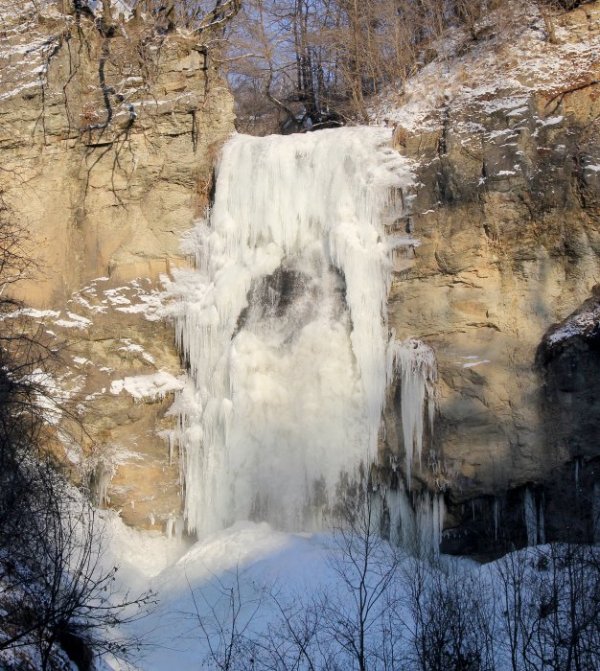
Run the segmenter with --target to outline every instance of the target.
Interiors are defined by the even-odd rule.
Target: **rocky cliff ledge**
[[[408,258],[399,259],[389,303],[390,321],[398,338],[417,337],[435,349],[439,372],[437,417],[423,466],[414,473],[415,487],[446,492],[445,548],[449,551],[482,552],[498,544],[499,534],[509,543],[598,534],[598,484],[600,477],[597,320],[596,298],[585,304],[600,278],[600,2],[591,2],[573,11],[542,17],[532,5],[511,5],[496,15],[496,24],[482,22],[474,36],[456,36],[441,46],[453,54],[442,53],[408,84],[401,100],[390,100],[381,115],[397,125],[395,136],[398,149],[416,160],[418,187],[410,218],[398,223],[421,241]],[[399,393],[390,399],[387,421],[387,459],[403,452],[397,424]],[[575,311],[562,328],[554,326]]]
[[[156,317],[161,275],[186,261],[179,248],[181,236],[206,207],[214,158],[220,144],[233,129],[233,101],[212,62],[205,40],[211,38],[157,30],[132,17],[115,17],[115,28],[108,29],[87,13],[77,15],[64,9],[73,3],[1,0],[0,99],[0,190],[3,216],[27,232],[23,250],[35,261],[30,280],[20,283],[18,296],[31,306],[24,315],[41,326],[42,337],[61,352],[61,365],[46,378],[48,393],[82,419],[86,434],[76,427],[61,434],[62,448],[76,478],[89,483],[98,500],[122,510],[122,517],[131,524],[162,529],[180,514],[180,497],[176,459],[172,464],[164,433],[175,419],[163,417],[171,402],[164,397],[179,386],[180,365],[171,329]]]

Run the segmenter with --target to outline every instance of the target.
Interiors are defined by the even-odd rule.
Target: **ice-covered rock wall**
[[[215,201],[208,220],[199,224],[187,241],[196,258],[196,271],[179,271],[173,290],[182,299],[177,308],[177,336],[189,366],[190,382],[175,404],[179,415],[185,489],[185,515],[189,529],[203,535],[243,518],[263,519],[285,529],[319,528],[322,515],[334,505],[339,488],[358,479],[360,470],[374,459],[386,391],[388,334],[386,301],[390,283],[392,246],[408,242],[386,236],[386,222],[391,223],[393,190],[408,186],[412,179],[409,163],[388,147],[389,133],[384,129],[350,128],[309,134],[260,138],[237,135],[226,145],[219,165]]]

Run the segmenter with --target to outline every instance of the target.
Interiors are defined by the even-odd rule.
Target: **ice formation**
[[[442,533],[445,514],[445,505],[443,493],[432,493],[426,490],[409,493],[403,483],[399,483],[396,489],[380,488],[375,494],[375,499],[378,507],[376,511],[377,515],[376,524],[393,545],[398,545],[422,557],[430,555],[438,556]]]
[[[592,516],[593,533],[593,537],[594,543],[600,543],[600,484],[596,482],[593,487]]]
[[[189,367],[190,380],[176,402],[185,489],[185,512],[188,528],[202,536],[243,519],[262,519],[287,530],[319,528],[322,514],[335,502],[337,487],[353,479],[374,458],[388,376],[386,306],[391,270],[391,248],[398,242],[385,237],[386,217],[392,217],[393,192],[412,183],[409,162],[388,147],[390,131],[372,128],[348,128],[309,134],[260,138],[236,135],[226,144],[219,164],[215,200],[209,220],[198,225],[187,239],[187,250],[195,255],[196,270],[178,272],[172,291],[180,298],[176,311],[177,337]]]
[[[494,533],[494,538],[497,542],[498,539],[500,520],[500,503],[497,497],[494,497],[493,504],[493,511]]]
[[[421,464],[424,430],[424,419],[426,407],[431,430],[435,411],[435,386],[437,379],[437,368],[434,350],[416,338],[400,342],[391,339],[388,348],[387,380],[390,384],[395,376],[399,376],[401,385],[401,415],[405,456],[405,468],[407,485],[410,490],[412,466],[416,457]]]
[[[524,492],[524,499],[523,503],[527,541],[527,546],[532,546],[545,543],[545,524],[544,503],[543,496],[537,503],[535,495],[528,486]]]

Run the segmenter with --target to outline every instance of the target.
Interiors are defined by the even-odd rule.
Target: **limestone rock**
[[[76,480],[90,487],[97,500],[121,510],[123,520],[136,526],[163,529],[180,515],[181,491],[176,454],[167,439],[176,419],[167,414],[182,371],[170,325],[158,319],[162,277],[188,261],[180,250],[180,238],[207,206],[215,156],[221,143],[233,130],[233,99],[197,37],[180,33],[161,35],[132,20],[124,21],[112,37],[103,36],[91,18],[63,13],[61,3],[0,0],[3,29],[0,53],[0,135],[2,216],[11,217],[27,234],[23,249],[34,261],[30,279],[19,284],[17,296],[38,310],[28,311],[34,327],[38,321],[52,347],[60,349],[63,364],[54,373],[55,386],[67,395],[65,420],[60,434],[65,461]]]
[[[536,365],[536,354],[549,329],[579,307],[588,298],[600,275],[599,232],[600,108],[598,51],[590,52],[600,37],[600,3],[596,2],[555,18],[561,46],[537,46],[541,38],[529,37],[530,61],[522,50],[523,60],[509,75],[494,71],[477,51],[471,56],[472,81],[448,83],[450,93],[433,105],[421,105],[417,123],[405,112],[398,112],[402,125],[396,130],[397,148],[417,161],[417,187],[410,217],[399,223],[420,240],[410,264],[395,273],[389,301],[390,324],[398,339],[419,338],[435,349],[439,371],[438,408],[433,436],[428,443],[429,464],[415,470],[413,486],[445,491],[449,512],[446,523],[449,548],[476,551],[484,546],[467,528],[477,516],[466,502],[475,501],[493,539],[492,508],[515,533],[511,541],[523,541],[523,493],[529,486],[556,517],[547,516],[548,528],[572,525],[559,508],[566,488],[574,492],[572,469],[576,460],[598,459],[598,418],[595,410],[597,363],[595,335],[577,336],[562,348],[548,349],[546,371]],[[541,65],[559,57],[549,50],[554,48],[566,59],[573,53],[590,55],[570,62],[573,67],[550,80]],[[396,420],[399,407],[391,400],[386,418],[387,451],[402,458],[403,446],[390,427]],[[427,76],[416,80],[412,106]],[[528,70],[526,84],[509,77]],[[595,477],[589,476],[587,495],[590,499]],[[597,313],[586,311],[595,315],[590,333],[597,333]],[[496,52],[498,69],[503,67],[500,53]]]

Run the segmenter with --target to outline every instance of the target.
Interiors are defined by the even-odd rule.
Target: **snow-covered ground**
[[[209,653],[206,637],[203,633],[195,608],[211,629],[219,622],[229,627],[229,589],[239,590],[240,628],[250,624],[257,635],[263,628],[266,616],[255,612],[259,603],[271,618],[275,615],[275,604],[268,599],[268,592],[287,599],[296,593],[306,595],[331,582],[333,577],[326,560],[327,537],[289,534],[272,530],[267,524],[240,523],[186,549],[183,541],[139,534],[114,523],[109,549],[123,559],[121,580],[131,589],[141,591],[150,589],[156,592],[159,602],[155,610],[132,626],[132,634],[142,641],[141,658],[133,667],[149,671],[172,669],[183,671],[201,668]],[[216,618],[214,623],[207,622],[214,607]],[[109,668],[127,668],[114,661]],[[175,563],[169,563],[178,552],[182,554]]]
[[[443,557],[433,566],[371,537],[367,547],[364,535],[342,534],[339,530],[314,534],[291,534],[273,530],[267,523],[240,523],[187,547],[184,541],[140,533],[124,527],[116,517],[109,517],[105,562],[121,561],[120,586],[132,593],[152,589],[159,605],[120,634],[135,636],[142,646],[129,662],[103,659],[106,671],[184,671],[202,669],[357,669],[361,621],[364,625],[365,652],[369,669],[421,669],[416,641],[427,642],[420,654],[431,653],[442,637],[450,664],[454,642],[473,661],[472,669],[512,670],[510,629],[519,669],[529,669],[522,656],[525,651],[531,660],[541,655],[559,665],[542,667],[566,669],[570,632],[578,627],[582,645],[597,635],[594,614],[599,608],[598,554],[591,549],[546,545],[519,551],[484,566],[465,559]],[[592,650],[584,668],[599,655]]]
[[[190,546],[183,541],[134,531],[126,527],[116,518],[109,518],[106,548],[111,552],[109,558],[121,562],[120,578],[123,591],[140,592],[150,589],[155,592],[159,603],[147,616],[137,621],[127,632],[141,641],[140,657],[130,666],[116,660],[106,660],[107,668],[120,670],[161,671],[172,669],[183,671],[217,667],[210,651],[212,645],[216,658],[224,653],[223,639],[233,630],[232,615],[236,616],[238,654],[245,654],[241,648],[251,639],[265,641],[271,626],[280,627],[281,608],[291,613],[326,594],[349,612],[353,611],[355,594],[349,593],[339,570],[347,558],[339,537],[332,533],[310,534],[292,534],[274,530],[266,523],[241,522]],[[376,562],[385,558],[397,562],[397,552],[384,543],[374,556],[370,579],[377,578]],[[402,554],[397,568],[400,575],[402,563],[411,563],[407,555]],[[240,668],[249,661],[239,659],[232,668]]]

